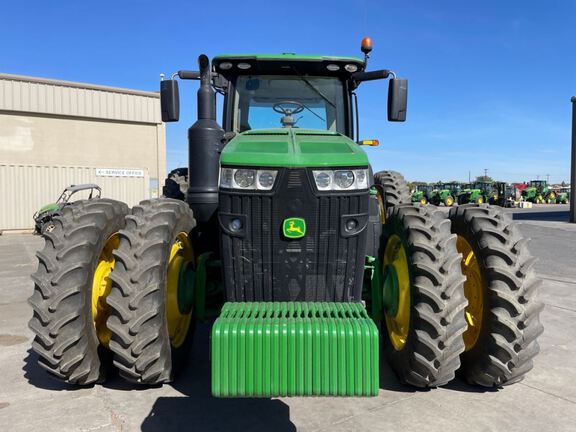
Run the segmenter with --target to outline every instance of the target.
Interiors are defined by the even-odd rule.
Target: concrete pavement
[[[431,431],[576,431],[576,287],[576,226],[543,215],[540,219],[537,212],[523,212],[519,221],[522,231],[533,239],[530,248],[540,259],[536,269],[545,280],[540,295],[546,306],[541,317],[546,330],[540,339],[542,352],[535,360],[535,368],[522,383],[496,390],[487,390],[469,386],[458,379],[443,388],[426,391],[415,391],[399,384],[385,363],[381,369],[381,392],[377,398],[355,398],[217,399],[210,397],[210,381],[208,355],[208,326],[200,325],[196,334],[189,367],[173,385],[144,389],[127,384],[114,375],[105,385],[79,389],[54,381],[38,366],[36,357],[29,349],[32,336],[26,325],[32,311],[25,301],[34,288],[29,276],[36,266],[34,253],[42,244],[42,238],[24,234],[0,236],[0,431],[169,431],[173,430],[202,431],[254,430],[259,431]]]

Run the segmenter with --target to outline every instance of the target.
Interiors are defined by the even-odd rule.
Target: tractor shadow
[[[570,212],[568,210],[564,211],[545,211],[519,212],[513,212],[513,220],[545,221],[556,222],[569,222],[569,216]]]
[[[24,365],[22,369],[24,373],[24,377],[28,382],[31,385],[38,388],[54,391],[73,391],[82,389],[82,387],[77,386],[60,381],[53,377],[38,364],[38,355],[29,348],[26,353],[27,354],[24,360]]]
[[[173,388],[185,395],[185,397],[159,397],[155,402],[150,412],[144,420],[140,429],[145,432],[186,430],[195,431],[231,431],[235,430],[266,431],[282,432],[287,431],[296,431],[296,427],[290,420],[290,407],[278,399],[260,398],[236,398],[232,399],[216,398],[211,395],[211,380],[209,354],[209,345],[210,325],[198,323],[194,337],[194,341],[188,363],[189,367],[181,373],[173,383]]]

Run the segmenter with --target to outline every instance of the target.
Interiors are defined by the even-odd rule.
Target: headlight
[[[330,190],[332,185],[332,177],[333,173],[331,172],[321,171],[319,172],[315,171],[314,174],[316,184],[319,190]]]
[[[357,190],[368,189],[368,169],[361,169],[359,170],[313,170],[313,176],[317,187],[319,191],[339,190]]]
[[[257,177],[258,181],[258,189],[269,190],[273,187],[276,175],[276,171],[265,171],[259,170],[258,173]]]
[[[238,169],[234,174],[234,182],[241,188],[249,188],[254,185],[255,179],[255,171],[248,169]]]
[[[352,171],[347,170],[345,171],[334,171],[334,182],[337,187],[341,189],[346,189],[350,187],[354,183],[355,177]]]
[[[273,170],[263,170],[227,168],[221,168],[220,181],[220,188],[238,189],[259,190],[270,190],[273,188],[277,174],[277,171]]]

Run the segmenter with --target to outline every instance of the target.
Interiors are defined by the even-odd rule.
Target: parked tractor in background
[[[438,206],[443,203],[446,207],[450,207],[455,203],[455,198],[459,191],[459,185],[454,182],[452,183],[438,183],[432,193],[431,199],[430,200],[431,204]]]
[[[494,182],[495,199],[493,196],[493,202],[491,203],[502,207],[517,207],[518,203],[519,195],[515,187],[505,182]]]
[[[339,396],[376,396],[380,389],[379,346],[400,382],[421,388],[437,387],[451,382],[457,369],[472,384],[491,388],[517,382],[531,369],[542,327],[538,319],[542,306],[535,298],[538,283],[527,244],[509,215],[489,205],[468,205],[450,209],[449,213],[411,202],[408,186],[401,174],[388,170],[374,174],[362,145],[375,141],[359,141],[355,90],[365,82],[389,78],[388,121],[398,122],[406,119],[407,81],[388,70],[366,71],[372,41],[368,37],[361,42],[365,58],[287,54],[221,55],[211,61],[203,54],[198,59],[199,71],[178,71],[173,77],[199,81],[197,120],[188,130],[189,146],[188,187],[185,200],[162,198],[144,201],[129,210],[125,204],[109,199],[86,200],[64,208],[38,257],[39,263],[31,303],[34,313],[29,325],[35,335],[32,346],[43,368],[62,380],[82,386],[104,381],[110,357],[121,377],[137,385],[157,385],[171,381],[187,360],[196,321],[213,317],[210,348],[212,395],[222,397]],[[178,80],[161,81],[162,119],[167,122],[179,119]],[[216,123],[216,91],[223,95],[223,125]]]
[[[433,186],[428,184],[418,184],[415,189],[412,193],[411,198],[411,202],[415,203],[426,204],[429,202],[433,191]]]
[[[538,204],[546,204],[544,203],[552,204],[556,202],[556,193],[549,189],[548,185],[546,180],[532,180],[526,188],[522,192],[522,200],[527,201]]]
[[[559,204],[568,204],[570,201],[570,187],[562,187],[557,195],[556,202]]]
[[[466,204],[470,203],[481,204],[490,202],[494,202],[496,195],[494,191],[493,182],[485,181],[481,181],[473,183],[469,188],[463,189],[457,198],[459,204]]]

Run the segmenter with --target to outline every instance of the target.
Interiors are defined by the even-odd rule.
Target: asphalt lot
[[[128,385],[115,375],[105,385],[79,389],[52,380],[36,363],[36,356],[29,351],[32,335],[26,324],[32,312],[26,302],[34,287],[29,277],[36,267],[35,251],[42,246],[42,238],[27,234],[6,234],[0,236],[0,431],[170,431],[174,430],[203,431],[253,430],[260,431],[418,431],[576,431],[576,271],[576,225],[567,224],[567,206],[544,206],[529,210],[515,210],[515,217],[525,235],[532,238],[531,251],[540,258],[536,269],[544,280],[540,296],[546,306],[541,317],[546,330],[540,339],[541,352],[535,361],[535,367],[522,383],[496,390],[486,390],[469,386],[458,379],[443,388],[420,392],[400,385],[384,362],[381,368],[381,392],[376,398],[217,399],[210,397],[210,379],[208,357],[208,328],[203,324],[198,328],[188,368],[173,385],[145,389]]]

